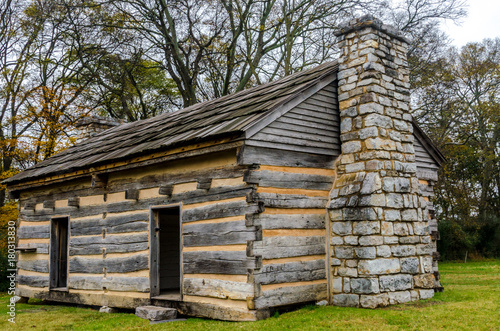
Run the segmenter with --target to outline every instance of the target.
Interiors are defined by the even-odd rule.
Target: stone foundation
[[[409,112],[410,97],[407,58],[407,40],[394,29],[369,16],[351,21],[337,33],[341,55],[339,62],[338,85],[341,126],[342,154],[337,162],[337,176],[329,203],[331,272],[330,290],[333,304],[343,306],[356,306],[371,308],[433,297],[434,281],[431,238],[429,231],[427,203],[420,193],[413,144],[412,118]]]

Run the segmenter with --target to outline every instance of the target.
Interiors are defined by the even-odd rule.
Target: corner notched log
[[[137,189],[129,189],[125,190],[125,199],[128,200],[138,200],[139,198],[139,190]]]
[[[80,203],[80,198],[78,197],[71,197],[73,198],[68,198],[68,206],[73,207],[79,207]]]
[[[198,189],[205,190],[209,190],[211,186],[212,180],[211,178],[201,178],[203,179],[198,179],[197,188]]]

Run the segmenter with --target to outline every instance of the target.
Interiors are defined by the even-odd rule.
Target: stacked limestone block
[[[439,254],[437,250],[437,242],[440,238],[438,227],[438,222],[435,216],[435,212],[434,207],[432,201],[434,197],[434,180],[419,180],[419,189],[425,201],[427,202],[426,209],[424,209],[424,217],[428,217],[429,230],[431,238],[430,244],[432,247],[433,273],[435,278],[434,289],[435,292],[440,292],[445,291],[440,281],[440,275],[438,267]]]
[[[332,303],[336,305],[372,308],[433,297],[434,277],[432,270],[432,249],[427,216],[423,214],[427,203],[420,194],[414,154],[411,116],[409,112],[409,85],[407,59],[407,41],[394,29],[369,16],[350,21],[338,34],[340,51],[338,82],[341,123],[342,154],[337,162],[337,176],[329,203]]]

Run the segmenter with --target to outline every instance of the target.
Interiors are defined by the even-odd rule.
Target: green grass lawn
[[[395,306],[383,309],[372,310],[352,308],[307,306],[297,311],[281,314],[260,322],[225,322],[191,318],[187,320],[151,325],[146,321],[128,313],[104,314],[89,308],[80,308],[58,305],[48,305],[36,300],[30,300],[29,304],[17,304],[16,325],[8,322],[7,307],[9,298],[6,294],[0,295],[0,330],[160,330],[232,330],[379,330],[433,330],[440,329],[455,330],[459,329],[476,330],[500,330],[500,260],[488,262],[450,263],[441,263],[440,266],[445,292],[436,294],[435,298],[415,303]]]

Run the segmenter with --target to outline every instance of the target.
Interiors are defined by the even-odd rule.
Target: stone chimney
[[[409,110],[410,101],[407,56],[408,41],[395,29],[368,15],[349,22],[336,33],[341,54],[339,61],[338,88],[341,129],[342,152],[337,162],[337,177],[332,191],[329,205],[330,229],[330,287],[331,301],[334,305],[372,308],[433,297],[434,277],[432,273],[432,252],[427,217],[424,217],[426,201],[420,196],[413,143],[412,120]]]
[[[118,126],[122,123],[114,119],[112,119],[96,116],[88,116],[90,117],[85,117],[79,120],[76,124],[76,128],[82,132],[82,136],[79,140],[84,140],[89,138],[101,132],[116,126]]]

